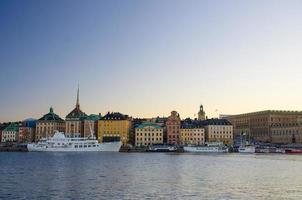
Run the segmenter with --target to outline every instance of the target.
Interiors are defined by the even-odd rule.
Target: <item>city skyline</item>
[[[81,109],[88,114],[105,113],[109,111],[116,111],[135,117],[145,117],[168,116],[172,110],[176,110],[182,118],[196,118],[200,103],[209,117],[216,117],[220,114],[236,114],[264,110],[302,110],[302,96],[299,91],[302,60],[299,54],[302,50],[302,22],[302,1],[251,1],[247,2],[235,1],[221,2],[217,3],[209,1],[94,1],[88,3],[81,1],[48,1],[44,2],[32,1],[0,1],[0,8],[0,64],[1,68],[0,79],[1,98],[0,109],[0,122],[22,120],[30,117],[37,118],[48,112],[49,107],[53,106],[55,112],[64,118],[74,108],[78,83],[80,83],[80,99]]]

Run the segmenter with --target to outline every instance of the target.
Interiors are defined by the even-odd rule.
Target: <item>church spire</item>
[[[76,108],[80,108],[79,99],[79,86],[78,84],[77,94],[76,107]]]

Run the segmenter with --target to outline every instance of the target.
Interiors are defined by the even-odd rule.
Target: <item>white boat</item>
[[[254,146],[241,146],[238,148],[238,152],[241,153],[255,153],[256,149],[256,147]]]
[[[84,152],[91,151],[112,152],[117,152],[119,151],[122,144],[120,141],[99,143],[96,139],[95,137],[81,138],[69,138],[65,137],[64,133],[56,131],[53,137],[52,137],[48,139],[42,139],[37,143],[32,143],[27,145],[27,147],[28,151],[49,152]]]
[[[154,145],[150,146],[147,150],[149,152],[173,152],[177,151],[177,147],[173,146],[161,145]]]
[[[207,143],[203,146],[184,146],[184,151],[187,152],[205,153],[226,153],[228,152],[228,148],[227,147],[222,144],[224,143],[216,142],[211,142]]]

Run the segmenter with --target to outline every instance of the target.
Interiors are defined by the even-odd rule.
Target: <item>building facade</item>
[[[98,129],[98,120],[100,119],[101,115],[96,115],[92,114],[82,119],[83,127],[83,135],[84,137],[88,137],[92,136],[97,137]]]
[[[131,128],[131,119],[126,115],[121,114],[121,113],[116,112],[108,113],[98,121],[98,138],[99,142],[116,141],[120,140],[123,144],[128,144],[129,142],[129,136]]]
[[[179,115],[176,111],[172,111],[170,116],[168,118],[166,122],[167,134],[167,143],[171,145],[179,145],[180,143],[180,132],[181,120]]]
[[[18,138],[19,131],[19,127],[18,123],[12,123],[7,126],[7,127],[2,130],[2,138],[1,142],[17,142]]]
[[[151,122],[143,122],[143,123],[136,127],[135,130],[135,146],[147,146],[157,144],[163,144],[163,127],[160,126],[155,123]]]
[[[273,142],[273,134],[272,129],[277,129],[283,127],[284,129],[288,129],[289,124],[295,124],[302,116],[302,112],[294,111],[283,111],[268,110],[264,111],[242,114],[225,116],[225,119],[229,120],[232,124],[234,128],[234,136],[236,136],[245,133],[247,136],[252,138],[257,141],[266,142]],[[286,140],[290,140],[291,137]]]
[[[75,108],[66,116],[65,125],[65,133],[66,137],[84,137],[84,119],[88,116],[80,109],[79,96],[79,89],[78,87],[77,94],[77,98]]]
[[[33,127],[20,126],[19,129],[18,142],[23,143],[30,143],[35,141],[35,128]]]
[[[272,143],[283,144],[301,144],[302,142],[302,120],[300,119],[298,119],[296,123],[290,123],[284,124],[276,123],[272,124],[271,129],[271,135]]]
[[[37,119],[36,125],[36,129],[35,140],[36,142],[42,138],[46,138],[51,137],[53,136],[55,131],[58,130],[56,131],[64,132],[65,130],[65,124],[64,120],[54,113],[52,106],[49,111],[50,112],[46,114],[38,120]]]
[[[227,145],[229,145],[233,144],[233,127],[231,123],[228,120],[224,119],[208,119],[201,122],[205,129],[205,140],[208,142],[222,142]]]
[[[20,123],[19,130],[18,142],[23,143],[30,143],[35,141],[35,136],[36,120],[34,119],[26,119]]]
[[[182,121],[181,125],[180,134],[181,135],[180,139],[180,143],[183,145],[203,145],[205,142],[205,129],[200,125],[199,121],[194,121],[190,119],[185,119],[187,120]]]

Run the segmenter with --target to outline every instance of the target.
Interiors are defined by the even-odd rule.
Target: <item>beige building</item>
[[[163,131],[164,131],[163,127],[160,126],[155,123],[151,122],[144,122],[135,128],[135,146],[147,146],[157,144],[163,144]]]
[[[285,144],[296,143],[301,144],[302,142],[302,119],[298,117],[297,122],[293,123],[287,123],[283,124],[277,123],[272,124],[271,129],[271,133],[272,143]]]
[[[76,105],[74,109],[66,116],[65,125],[65,133],[66,137],[83,137],[84,135],[84,129],[83,124],[84,126],[83,120],[88,116],[80,109],[79,96],[79,87],[77,91],[77,96]]]
[[[231,123],[228,120],[224,119],[209,119],[201,122],[205,129],[206,137],[206,141],[211,142],[222,142],[227,145],[229,145],[233,144],[233,127]]]
[[[62,119],[57,115],[53,112],[53,108],[51,106],[49,113],[46,114],[36,122],[36,128],[35,141],[37,141],[41,139],[42,138],[46,138],[51,137],[53,136],[55,131],[58,130],[56,131],[64,132],[65,130],[65,123],[63,119]]]
[[[269,110],[265,111],[242,114],[225,116],[224,118],[229,120],[233,126],[234,130],[234,137],[243,133],[244,133],[249,137],[253,138],[256,140],[264,142],[273,142],[272,138],[273,134],[272,130],[273,128],[276,134],[277,129],[281,129],[282,126],[284,130],[288,129],[289,125],[297,123],[297,120],[302,117],[302,112],[292,111],[279,111]],[[291,136],[288,135],[287,141],[291,141]]]
[[[3,129],[2,134],[1,142],[3,143],[6,142],[17,142],[19,133],[19,127],[17,123],[12,123],[7,126],[7,127]]]

